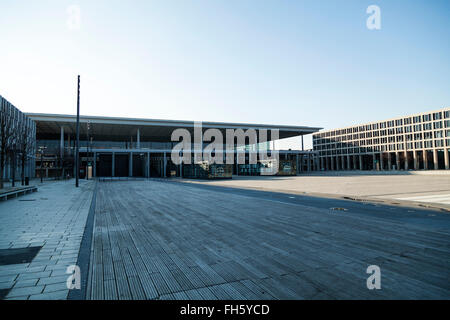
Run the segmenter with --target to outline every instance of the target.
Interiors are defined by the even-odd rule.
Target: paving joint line
[[[90,261],[91,248],[93,240],[94,224],[95,209],[96,205],[97,187],[97,181],[95,181],[91,202],[87,219],[81,242],[77,260],[76,265],[80,267],[81,288],[69,290],[67,297],[67,300],[84,300],[86,299]]]

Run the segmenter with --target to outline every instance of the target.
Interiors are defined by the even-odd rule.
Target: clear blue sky
[[[450,106],[450,0],[333,1],[241,0],[176,1],[168,0],[122,1],[106,0],[84,1],[29,1],[1,0],[0,5],[0,94],[25,112],[74,113],[76,105],[76,75],[82,75],[81,114],[136,117],[319,126],[333,128]],[[373,3],[381,8],[381,30],[367,30],[366,25],[366,8]],[[67,25],[69,5],[78,5],[81,10],[80,30],[71,30]],[[298,138],[290,141],[293,148],[300,142]]]

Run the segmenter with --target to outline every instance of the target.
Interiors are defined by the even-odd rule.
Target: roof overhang
[[[187,129],[192,134],[197,123],[193,121],[167,120],[134,118],[105,117],[93,116],[80,116],[80,136],[84,137],[87,133],[87,124],[90,123],[90,130],[89,134],[96,140],[128,141],[130,136],[134,136],[139,128],[141,141],[154,141],[167,142],[171,141],[171,135],[174,130],[180,128]],[[225,129],[244,129],[242,130],[254,129],[258,132],[261,130],[279,130],[279,139],[281,139],[314,133],[323,128],[316,127],[277,125],[256,124],[234,123],[209,122],[200,122],[203,130],[212,128],[221,130],[225,138]],[[48,136],[58,136],[61,131],[61,127],[65,128],[63,133],[75,135],[76,131],[76,115],[70,115],[31,113],[26,113],[26,115],[35,121],[38,138]],[[268,134],[269,139],[272,137]]]

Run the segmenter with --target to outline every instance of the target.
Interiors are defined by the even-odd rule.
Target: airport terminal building
[[[254,152],[263,147],[270,151],[274,149],[272,142],[279,139],[301,136],[313,134],[313,150],[303,150],[303,145],[296,150],[278,150],[280,162],[289,163],[289,174],[299,174],[310,171],[361,170],[391,170],[450,169],[449,159],[450,143],[450,108],[445,108],[440,110],[401,117],[338,129],[322,131],[319,127],[269,125],[236,123],[202,122],[202,134],[209,129],[219,130],[225,138],[227,129],[248,131],[254,130],[259,138],[261,131],[269,132],[267,142],[254,145],[246,141],[244,149],[233,148],[234,164],[227,167],[227,172],[234,175],[259,175],[258,168],[249,163],[250,152]],[[173,148],[180,141],[172,141],[172,133],[177,129],[183,129],[195,136],[196,122],[190,121],[166,120],[88,116],[80,116],[79,151],[80,170],[79,174],[81,178],[90,177],[189,177],[187,167],[172,162],[171,156]],[[22,113],[0,96],[2,107],[2,117],[7,113],[16,125],[27,123],[28,136],[32,138],[24,161],[26,165],[25,173],[26,177],[63,178],[75,177],[76,115],[70,115],[31,113]],[[10,146],[4,157],[6,165],[3,180],[10,180],[13,176],[20,179],[19,162],[12,167],[11,154],[17,159],[21,152],[16,149],[12,154]],[[238,165],[237,156],[242,152],[246,163]],[[271,130],[278,130],[278,137],[270,137]],[[205,141],[200,150],[210,143]]]
[[[417,170],[422,169],[449,170],[450,132],[450,108],[446,108],[436,111],[417,114],[343,128],[318,132],[313,134],[313,149],[318,153],[320,170]]]
[[[90,176],[95,177],[183,177],[183,166],[175,165],[170,158],[173,147],[179,143],[171,141],[172,132],[176,129],[185,129],[194,135],[194,121],[186,121],[121,118],[90,116],[80,116],[79,154],[80,164],[80,177]],[[36,143],[38,150],[36,158],[36,176],[42,176],[47,178],[74,176],[76,128],[76,116],[72,115],[42,114],[29,113],[26,115],[36,123]],[[279,129],[279,139],[311,134],[320,130],[321,128],[301,126],[285,126],[235,123],[202,122],[202,130],[217,129],[223,132],[224,138],[226,129],[245,130],[253,129],[258,133],[263,130]],[[318,168],[317,158],[312,150],[280,150],[279,155],[280,159],[289,160],[294,164],[297,173],[304,171],[311,171]],[[246,164],[238,165],[234,162],[232,169],[234,174],[251,175],[255,174],[247,164],[249,149],[255,146],[246,146],[245,151]],[[273,139],[269,136],[268,141]]]

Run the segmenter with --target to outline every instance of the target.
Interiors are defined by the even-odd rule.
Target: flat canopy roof
[[[130,136],[135,135],[139,128],[141,141],[170,142],[172,133],[175,129],[182,128],[189,130],[193,135],[194,121],[167,120],[153,119],[108,117],[90,116],[80,116],[80,136],[83,140],[87,133],[87,123],[90,122],[90,134],[96,141],[128,141]],[[76,115],[70,115],[31,113],[26,113],[26,115],[35,121],[38,138],[53,137],[59,137],[61,127],[64,127],[64,133],[75,135],[76,131]],[[317,127],[276,125],[233,123],[211,122],[201,122],[203,129],[215,128],[221,130],[225,137],[225,129],[254,129],[258,131],[264,129],[268,130],[268,139],[270,139],[270,129],[278,129],[280,139],[314,133],[322,129]]]

